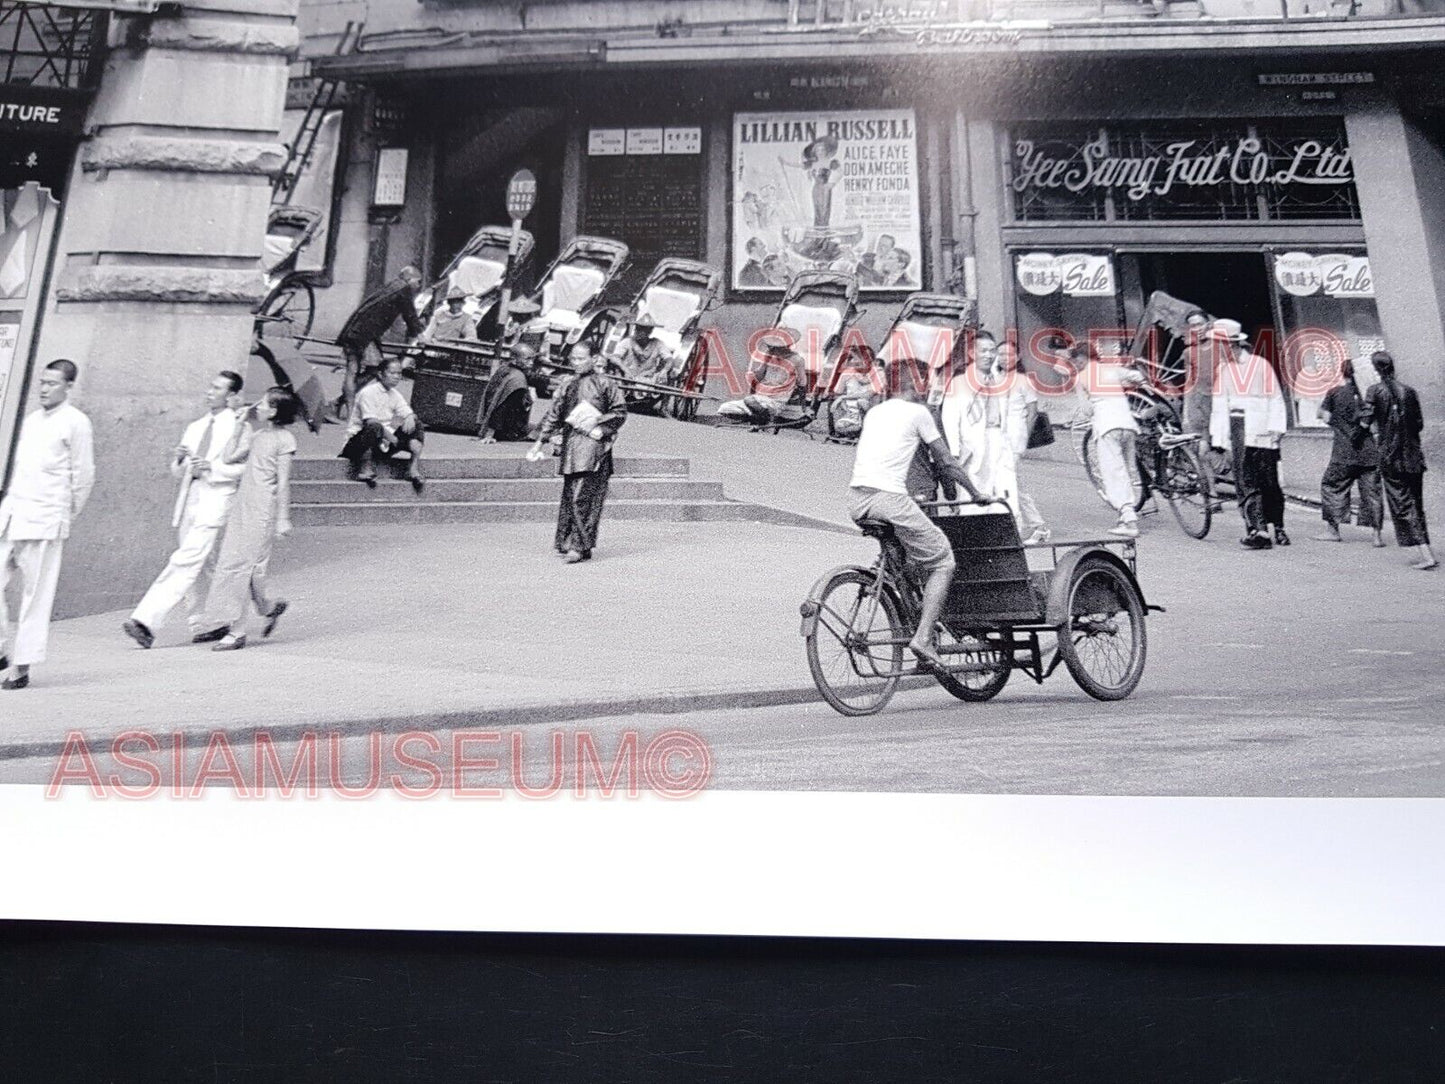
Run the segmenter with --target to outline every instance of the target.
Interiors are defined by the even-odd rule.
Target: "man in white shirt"
[[[959,352],[950,376],[944,384],[939,405],[940,428],[950,451],[967,472],[974,487],[981,493],[995,494],[991,470],[989,428],[998,429],[1001,425],[1001,404],[987,393],[988,378],[998,358],[998,342],[991,332],[980,330],[973,333],[969,348]]]
[[[393,357],[382,365],[375,379],[358,392],[352,414],[348,440],[339,457],[351,460],[355,478],[372,487],[376,486],[375,456],[380,455],[391,456],[404,450],[411,453],[407,476],[414,489],[420,492],[425,480],[421,470],[424,431],[410,405],[397,389],[402,377],[402,361]]]
[[[971,479],[951,454],[924,402],[930,377],[925,363],[905,357],[887,370],[890,398],[870,409],[864,416],[850,484],[850,516],[857,522],[876,520],[890,523],[909,560],[926,575],[919,624],[908,647],[926,668],[943,667],[935,648],[935,632],[955,569],[955,559],[947,537],[908,493],[907,476],[919,444],[927,445],[939,469],[959,484],[976,500],[981,499]]]
[[[1278,476],[1280,438],[1287,429],[1287,415],[1280,382],[1268,360],[1247,350],[1247,340],[1238,321],[1224,319],[1216,320],[1209,333],[1220,349],[1221,364],[1215,374],[1210,428],[1211,444],[1226,450],[1234,444],[1238,500],[1247,533],[1240,543],[1248,549],[1264,549],[1291,544],[1283,523],[1285,502]],[[1239,419],[1243,437],[1236,443],[1231,418]],[[1273,525],[1273,541],[1267,531]]]
[[[30,666],[46,660],[49,627],[65,541],[72,522],[85,506],[95,482],[92,427],[88,418],[66,400],[79,371],[72,361],[57,358],[40,373],[38,393],[40,408],[26,417],[21,429],[10,487],[0,505],[0,669],[12,667],[0,688],[14,690],[28,687]],[[23,594],[13,631],[6,590],[11,567],[19,572]]]
[[[173,526],[177,527],[178,547],[121,629],[144,649],[152,647],[154,635],[177,605],[184,603],[192,634],[199,632],[200,602],[195,586],[211,561],[245,465],[226,461],[224,453],[240,422],[231,402],[244,386],[240,374],[223,370],[213,380],[205,393],[206,414],[189,425],[173,453],[170,470],[181,486]]]
[[[1109,342],[1101,346],[1095,343],[1081,344],[1076,349],[1076,357],[1081,355],[1088,362],[1083,385],[1092,409],[1091,427],[1104,497],[1118,514],[1118,521],[1109,532],[1124,537],[1138,537],[1139,531],[1133,475],[1138,427],[1128,399],[1128,389],[1143,383],[1144,375],[1122,355],[1123,343]]]

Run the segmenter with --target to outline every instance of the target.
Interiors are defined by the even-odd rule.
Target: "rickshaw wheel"
[[[707,362],[707,347],[705,339],[700,338],[693,347],[678,386],[679,390],[698,392],[702,391],[700,376],[706,372]],[[681,421],[693,421],[698,413],[699,400],[695,399],[677,397],[672,400],[670,411],[674,418]]]
[[[875,576],[855,570],[843,570],[832,577],[815,601],[821,610],[805,641],[808,663],[817,688],[829,705],[845,716],[861,716],[876,713],[886,705],[896,691],[902,672],[906,630],[895,601],[886,590],[874,600]],[[866,639],[893,641],[868,645]]]
[[[989,700],[999,694],[1008,682],[1012,667],[1005,664],[994,670],[963,674],[950,674],[935,672],[933,676],[944,689],[960,700],[971,702],[981,702]],[[977,650],[985,650],[986,646],[979,638],[967,633],[956,635],[944,625],[939,626],[939,646],[944,647],[955,645],[978,645]],[[951,653],[945,656],[945,661],[968,661],[968,656],[959,656]]]
[[[1194,447],[1180,445],[1171,449],[1165,454],[1163,468],[1164,477],[1156,481],[1181,529],[1191,537],[1203,540],[1208,534],[1211,526],[1214,497],[1211,473]]]
[[[1058,630],[1058,647],[1068,668],[1078,685],[1091,696],[1104,702],[1127,698],[1142,677],[1147,651],[1144,604],[1134,583],[1119,566],[1098,557],[1084,558],[1074,567],[1068,588],[1068,618]]]
[[[283,280],[269,293],[258,311],[258,315],[270,317],[259,324],[263,338],[267,328],[273,328],[280,332],[282,337],[298,337],[310,335],[315,313],[315,297],[313,288],[306,280],[292,278]]]

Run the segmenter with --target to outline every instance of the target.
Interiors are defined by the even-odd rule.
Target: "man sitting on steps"
[[[393,357],[384,363],[375,379],[358,392],[349,430],[349,438],[338,457],[350,460],[355,479],[372,487],[376,485],[375,456],[380,455],[392,457],[403,451],[411,453],[407,477],[416,491],[420,492],[425,480],[420,469],[424,435],[423,428],[407,401],[396,389],[402,377],[402,361]]]

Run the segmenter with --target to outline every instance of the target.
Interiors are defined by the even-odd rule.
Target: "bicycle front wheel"
[[[838,712],[849,717],[873,714],[885,707],[897,689],[903,668],[904,644],[909,635],[891,593],[879,589],[876,574],[849,569],[837,572],[813,601],[819,610],[806,639],[807,658],[815,684],[823,698]]]
[[[1165,497],[1176,520],[1184,533],[1195,539],[1204,539],[1208,534],[1211,526],[1214,497],[1211,472],[1193,446],[1181,445],[1170,449],[1163,457],[1162,477],[1156,480],[1157,487]]]

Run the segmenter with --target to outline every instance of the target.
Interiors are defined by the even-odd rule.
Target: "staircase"
[[[292,475],[292,520],[298,526],[346,526],[547,521],[556,518],[562,483],[556,472],[556,460],[550,457],[534,464],[519,455],[504,457],[442,457],[425,459],[426,486],[418,495],[404,478],[405,462],[380,466],[378,484],[374,489],[347,478],[345,461],[334,458],[297,458]],[[693,480],[689,475],[689,460],[677,456],[616,457],[605,510],[608,519],[675,521],[751,520],[798,526],[819,526],[819,521],[785,511],[725,498],[721,482]]]

